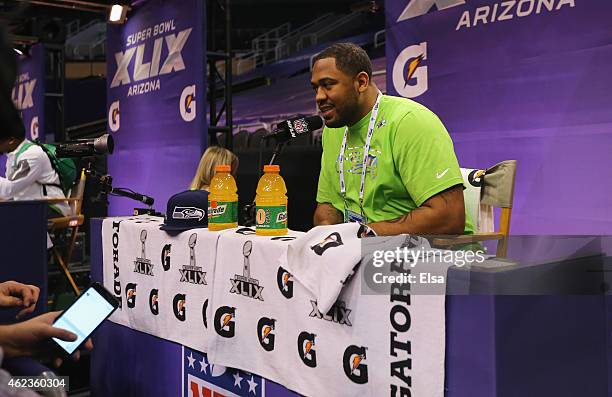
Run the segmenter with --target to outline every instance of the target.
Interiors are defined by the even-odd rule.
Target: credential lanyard
[[[376,101],[371,113],[365,144],[363,150],[363,155],[360,186],[359,197],[359,203],[361,214],[365,221],[365,216],[363,208],[366,169],[369,153],[370,146],[378,113],[380,101],[383,94],[379,91]],[[348,125],[345,129],[343,140],[340,150],[339,161],[339,165],[340,191],[343,197],[345,209],[345,215],[348,210],[346,195],[346,189],[344,173],[344,158],[348,137]]]

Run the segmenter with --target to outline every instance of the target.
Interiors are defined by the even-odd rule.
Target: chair
[[[84,222],[84,217],[81,213],[86,180],[85,173],[83,169],[78,183],[71,191],[70,198],[55,198],[45,200],[52,203],[68,202],[71,210],[70,214],[64,217],[52,218],[48,220],[48,230],[51,236],[53,232],[62,231],[68,229],[72,229],[70,239],[63,257],[55,245],[52,248],[52,253],[62,269],[66,277],[70,283],[77,296],[80,292],[67,266],[70,262],[77,235],[78,229]]]
[[[447,247],[491,240],[498,240],[496,257],[506,257],[514,192],[516,169],[516,160],[508,160],[499,163],[485,170],[471,169],[461,169],[464,180],[464,200],[467,211],[475,226],[475,233],[471,235],[464,235],[446,238],[435,238],[432,243],[436,246]],[[501,208],[501,214],[498,231],[494,231],[493,208]]]

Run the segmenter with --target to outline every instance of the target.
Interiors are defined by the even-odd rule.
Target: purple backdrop
[[[108,171],[113,177],[113,186],[129,188],[156,198],[154,208],[164,213],[167,200],[172,194],[187,189],[196,169],[202,149],[206,146],[207,137],[205,117],[206,94],[205,79],[205,25],[204,2],[196,0],[150,0],[131,12],[128,22],[123,25],[107,25],[107,80],[108,128],[115,139],[115,153],[108,158]],[[145,206],[124,198],[110,198],[109,215],[129,215],[133,208]]]
[[[473,0],[401,1],[387,0],[386,5],[387,90],[390,94],[411,97],[429,107],[440,116],[453,138],[460,164],[466,167],[487,167],[507,158],[519,160],[511,231],[515,234],[570,234],[609,233],[612,228],[612,213],[610,204],[612,172],[609,159],[612,148],[612,76],[609,72],[612,59],[611,2],[604,0],[537,0],[513,2]]]
[[[29,54],[18,56],[18,73],[16,81],[12,91],[12,98],[21,116],[24,123],[27,139],[38,139],[45,141],[44,106],[44,96],[45,92],[44,75],[44,48],[42,44],[37,44],[31,47]],[[6,156],[0,156],[0,175],[5,176],[5,168]]]

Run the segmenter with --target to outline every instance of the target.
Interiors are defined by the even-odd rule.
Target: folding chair
[[[476,230],[473,235],[464,235],[447,238],[435,238],[432,243],[437,246],[453,246],[492,240],[498,240],[496,257],[503,257],[507,256],[507,250],[514,191],[516,170],[516,160],[508,160],[499,163],[485,170],[471,169],[461,169],[464,180],[464,200],[467,211],[473,222]],[[501,208],[501,213],[498,232],[494,230],[493,208]]]
[[[63,257],[55,245],[51,248],[54,257],[58,262],[76,295],[79,295],[80,292],[68,268],[77,236],[78,229],[84,222],[84,217],[81,213],[84,192],[86,180],[85,173],[83,169],[78,184],[72,190],[69,198],[48,199],[47,202],[54,203],[67,202],[71,210],[70,214],[64,217],[52,218],[48,220],[48,231],[51,236],[54,232],[68,229],[72,229],[70,238]]]

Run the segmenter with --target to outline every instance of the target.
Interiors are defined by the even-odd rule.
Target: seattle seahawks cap
[[[178,233],[195,228],[204,228],[208,226],[208,216],[207,212],[208,206],[208,192],[203,190],[187,190],[174,195],[168,200],[165,220],[160,229],[170,233]]]

